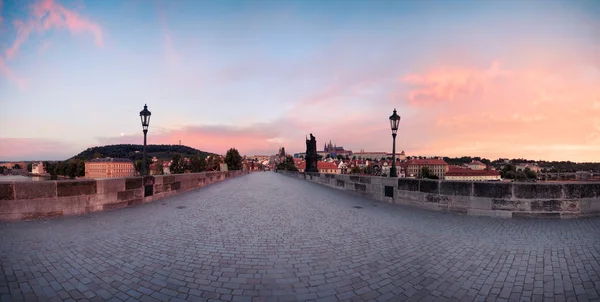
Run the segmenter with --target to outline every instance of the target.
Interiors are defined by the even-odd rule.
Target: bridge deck
[[[147,205],[77,217],[69,217],[52,220],[0,224],[0,296],[2,300],[26,300],[69,299],[151,301],[182,300],[273,301],[402,300],[486,300],[507,299],[542,300],[553,297],[572,300],[600,299],[600,218],[569,220],[507,220],[456,215],[376,203],[361,197],[269,172],[264,172],[233,179]]]

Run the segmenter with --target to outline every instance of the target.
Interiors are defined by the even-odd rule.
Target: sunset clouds
[[[146,6],[134,1],[114,6],[88,0],[75,7],[69,0],[37,0],[25,5],[4,1],[1,12],[3,34],[0,62],[0,100],[7,113],[0,112],[0,160],[44,156],[52,142],[60,142],[64,158],[94,145],[143,142],[137,115],[146,102],[153,113],[148,140],[152,144],[183,144],[219,154],[234,146],[244,154],[273,154],[283,145],[289,152],[304,152],[306,134],[315,134],[320,149],[328,140],[355,151],[392,151],[388,118],[395,107],[402,117],[396,147],[410,155],[470,156],[586,161],[600,161],[596,151],[600,146],[600,43],[599,3],[595,1],[524,1],[477,3],[460,1],[392,2],[351,1],[337,2],[280,2],[247,6],[225,1],[187,2],[165,1]],[[45,121],[46,127],[27,122],[16,129],[11,126],[19,121],[8,112],[19,112],[30,120]],[[39,146],[21,152],[24,142]]]

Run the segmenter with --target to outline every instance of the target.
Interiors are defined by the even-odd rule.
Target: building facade
[[[423,168],[428,168],[430,174],[435,175],[441,179],[444,179],[445,175],[449,168],[448,164],[442,159],[411,159],[405,164],[406,168],[406,177],[415,177],[419,178],[422,177],[422,172]]]
[[[332,162],[328,162],[318,161],[317,164],[317,168],[319,173],[336,174],[340,174],[340,170],[338,166],[334,163]],[[306,168],[306,162],[301,162],[301,163],[297,165],[299,172],[304,172]]]
[[[338,146],[330,141],[329,143],[324,145],[323,154],[327,155],[328,154],[334,157],[338,155],[344,155],[342,156],[348,155],[348,156],[352,154],[352,151],[349,150],[345,150],[342,146]]]
[[[34,174],[38,175],[42,175],[46,174],[46,171],[42,162],[37,162],[39,163],[32,163],[32,169],[31,173]]]
[[[96,158],[98,159],[93,159],[85,163],[85,178],[109,178],[130,177],[135,175],[135,169],[133,163],[130,159],[116,158]]]
[[[472,161],[472,162],[467,165],[469,169],[474,170],[485,170],[487,166],[483,163],[479,161],[473,160]]]
[[[519,164],[515,165],[516,170],[519,171],[523,171],[527,168],[536,173],[538,173],[542,170],[541,169],[537,164],[533,163],[521,163],[523,164]]]
[[[451,167],[446,173],[444,179],[446,180],[469,181],[500,181],[501,177],[499,171],[487,169],[483,170],[477,170],[455,167]]]
[[[355,157],[358,159],[369,159],[374,160],[387,159],[387,158],[392,156],[392,154],[391,153],[383,152],[366,152],[362,150],[360,151],[362,152],[353,153],[352,155],[353,159]]]

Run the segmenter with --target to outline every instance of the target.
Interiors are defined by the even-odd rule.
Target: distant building
[[[366,152],[363,150],[359,151],[361,152],[354,153],[353,152],[352,157],[356,157],[358,159],[366,159],[368,158],[374,160],[385,159],[392,156],[392,154],[391,153],[383,152]]]
[[[33,174],[40,175],[46,174],[46,171],[42,162],[38,162],[40,163],[32,163],[32,169],[31,173]]]
[[[402,161],[406,160],[406,157],[404,149],[398,156],[398,160],[399,159]]]
[[[467,165],[469,169],[476,170],[485,170],[487,166],[483,163],[479,161],[475,160],[472,160],[471,163],[470,163]]]
[[[340,161],[338,165],[338,169],[339,169],[341,174],[347,174],[348,172],[348,168],[345,162],[344,164],[344,161]]]
[[[541,169],[536,163],[523,163],[519,164],[516,164],[515,167],[517,171],[523,171],[527,168],[536,173],[539,173]]]
[[[430,173],[437,176],[441,179],[444,179],[445,175],[449,168],[448,164],[442,159],[410,159],[406,164],[406,177],[422,177],[422,169],[427,167]]]
[[[332,162],[328,162],[318,161],[317,164],[317,168],[319,173],[338,174],[340,174],[340,170],[336,164]],[[299,171],[299,172],[303,172],[306,168],[306,162],[301,162],[297,167]]]
[[[575,173],[577,182],[578,181],[587,181],[592,179],[594,174],[592,172],[588,171],[576,171]]]
[[[473,181],[500,181],[501,177],[499,171],[488,169],[481,170],[477,170],[460,167],[452,166],[448,170],[445,174],[444,179],[447,180]]]
[[[253,155],[248,157],[249,160],[253,160],[257,161],[261,163],[269,160],[269,156],[267,155]]]
[[[27,169],[27,163],[25,162],[8,162],[4,163],[0,163],[0,166],[3,166],[7,168],[8,169],[15,169],[15,166],[18,165],[18,168],[21,169]]]
[[[112,158],[109,157],[105,158],[101,158],[93,159],[89,161],[85,162],[85,178],[112,178],[129,177],[134,176],[135,170],[133,163],[130,159],[118,158]]]
[[[338,155],[344,155],[348,154],[348,155],[352,154],[352,151],[348,150],[345,150],[342,146],[338,146],[334,144],[333,145],[331,141],[329,143],[324,145],[324,149],[323,153],[332,155],[334,157]]]
[[[163,162],[163,175],[169,175],[171,174],[170,170],[170,166],[172,161],[168,161]]]

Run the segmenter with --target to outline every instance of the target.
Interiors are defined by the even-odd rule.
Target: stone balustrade
[[[402,178],[396,179],[383,177],[292,172],[279,170],[278,173],[311,181],[330,187],[355,193],[369,198],[388,203],[408,205],[431,210],[456,212],[469,215],[503,217],[501,218],[534,217],[570,218],[600,215],[600,182],[530,183],[508,182],[477,182],[413,179]]]
[[[0,182],[0,221],[12,221],[85,214],[92,212],[121,208],[134,205],[146,203],[198,188],[233,177],[247,174],[247,171],[236,171],[220,172],[209,172],[140,177],[122,178],[90,179],[54,181]]]

